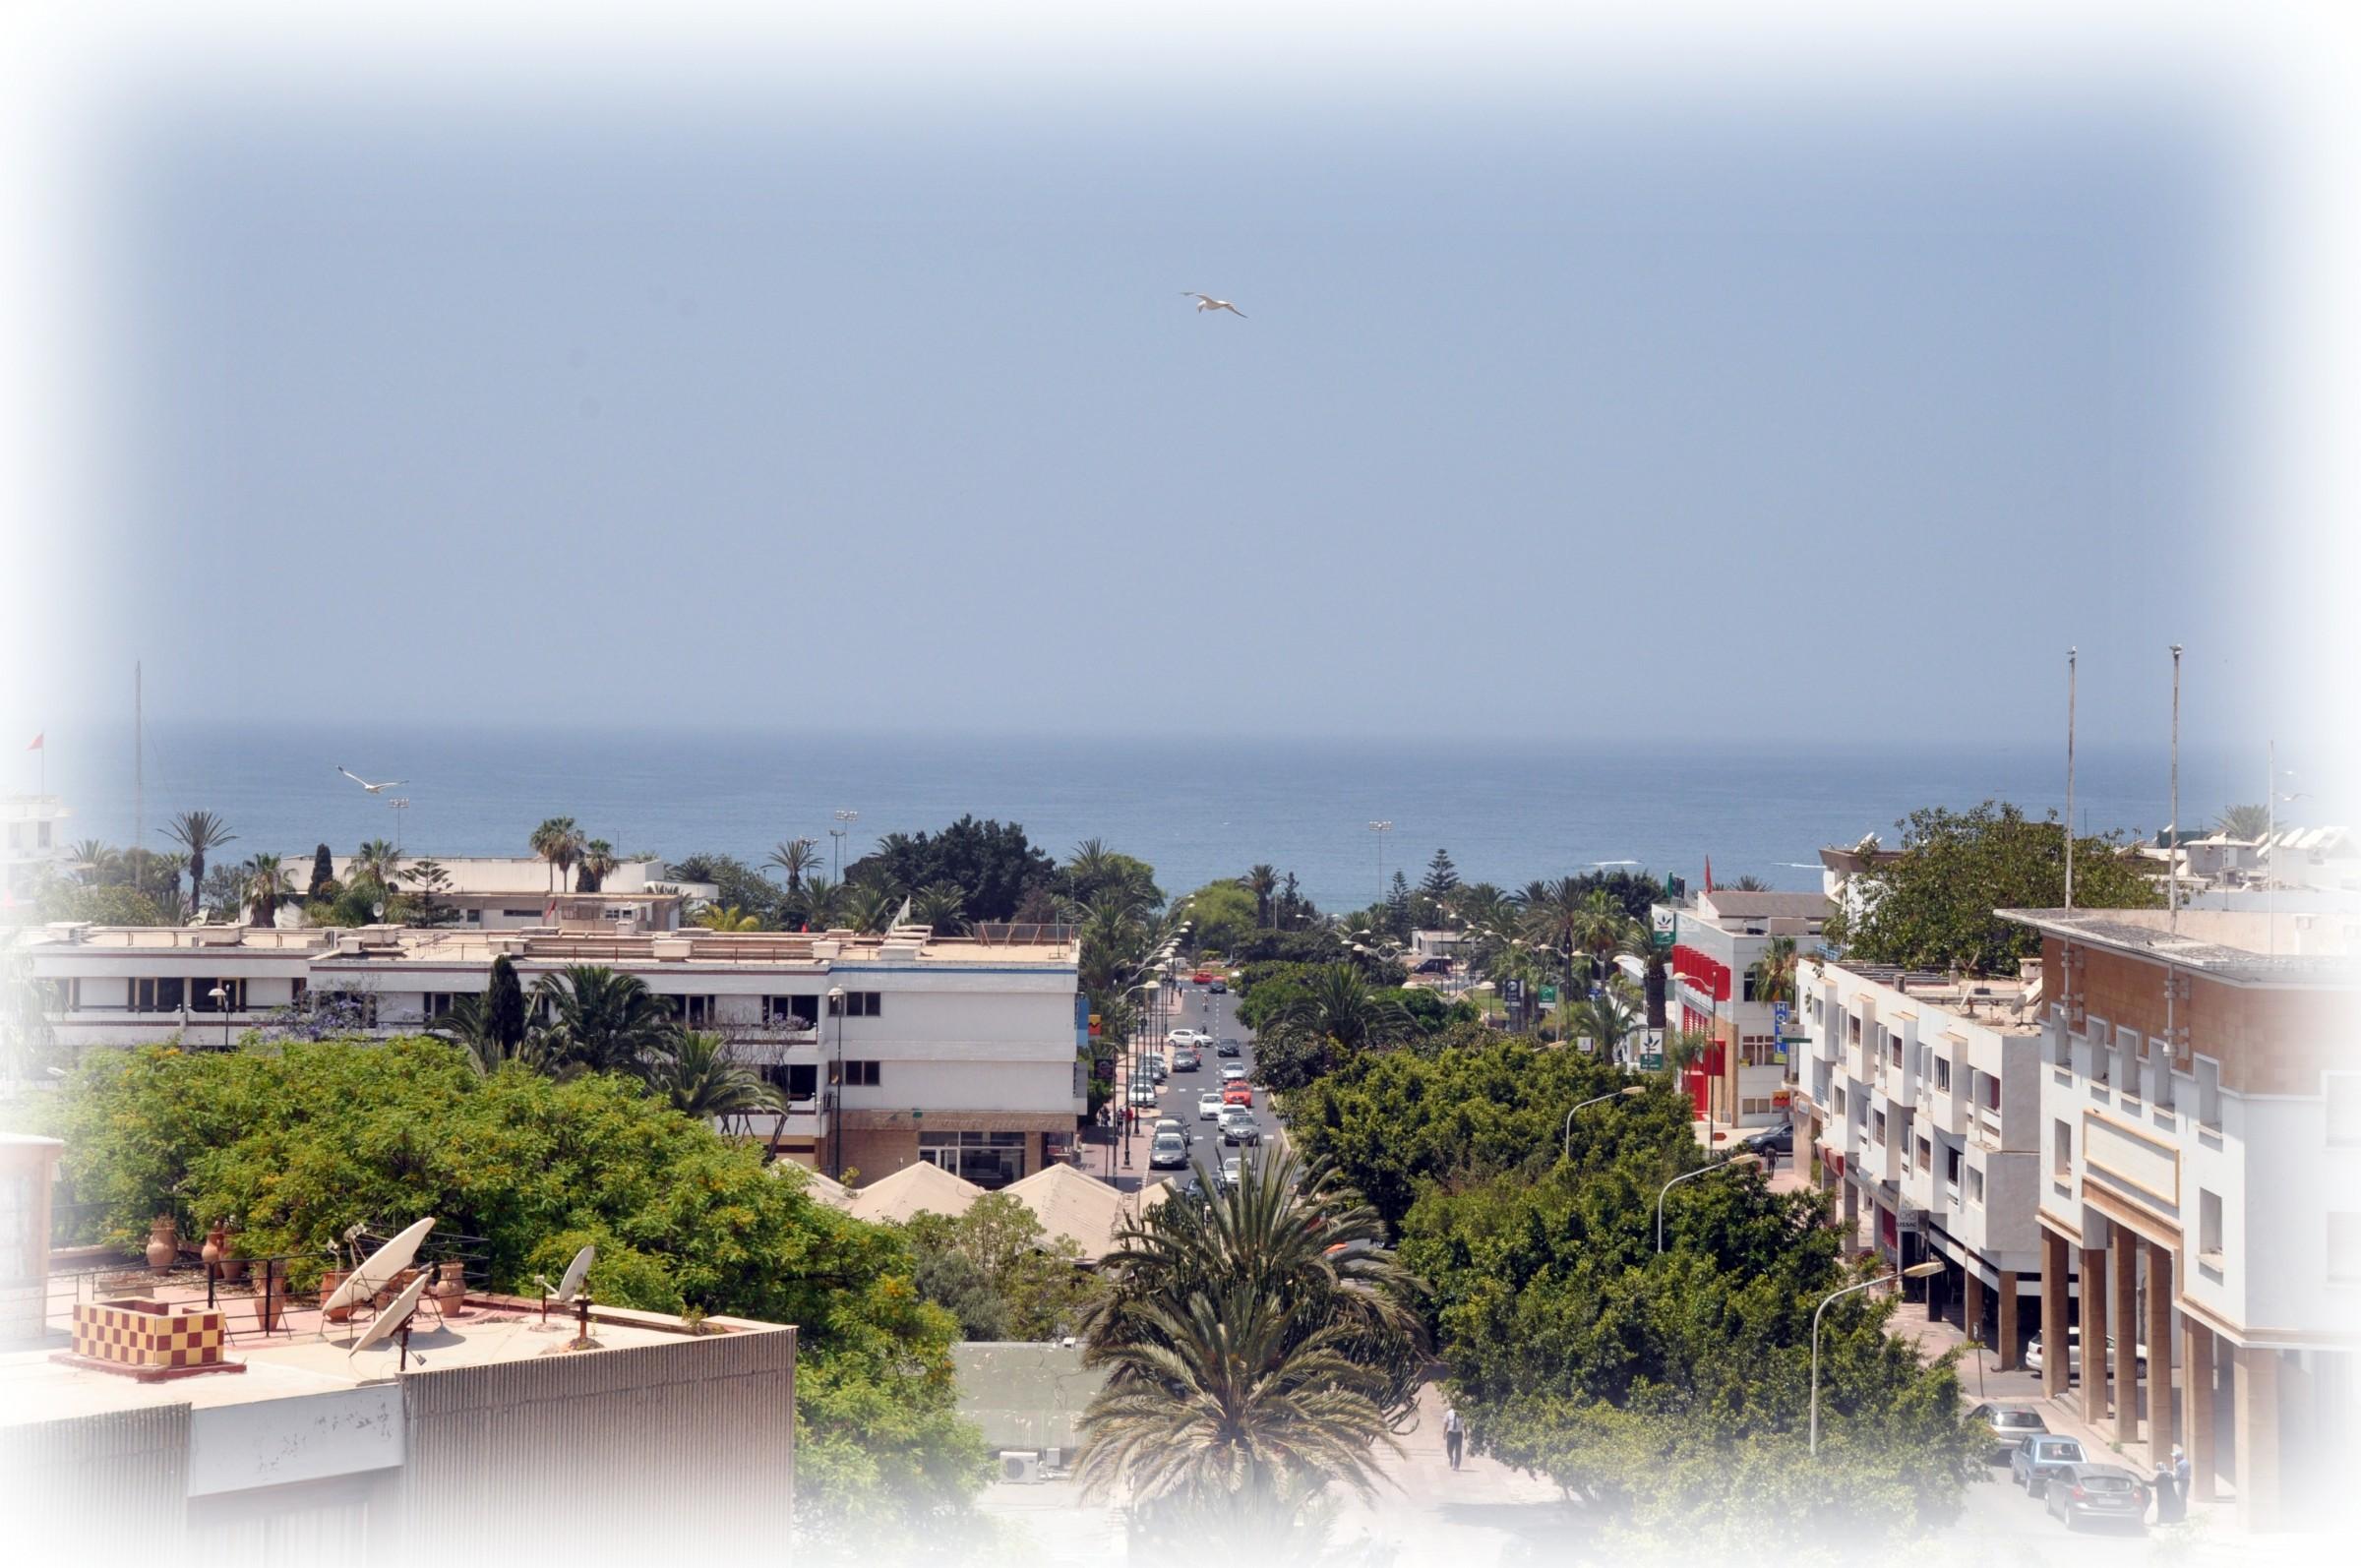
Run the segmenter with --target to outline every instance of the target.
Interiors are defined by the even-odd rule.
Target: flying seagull
[[[339,765],[337,771],[360,785],[370,794],[377,795],[388,789],[401,785],[408,781],[394,780],[374,783],[362,778]]]
[[[1243,313],[1240,311],[1229,301],[1215,298],[1200,292],[1188,291],[1181,291],[1183,297],[1192,297],[1198,302],[1195,308],[1198,313],[1210,311],[1227,311],[1245,320]]]

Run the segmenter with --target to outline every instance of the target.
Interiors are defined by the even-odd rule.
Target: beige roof
[[[1022,1203],[1038,1218],[1048,1236],[1067,1237],[1080,1244],[1086,1256],[1096,1259],[1118,1246],[1120,1230],[1170,1195],[1169,1182],[1159,1181],[1128,1195],[1071,1166],[1053,1164],[1002,1190]]]
[[[800,1171],[804,1179],[804,1189],[814,1200],[837,1209],[849,1212],[852,1205],[853,1192],[840,1182],[816,1170],[798,1165],[790,1161],[782,1161],[771,1169],[778,1173],[792,1168]]]
[[[857,1218],[874,1222],[902,1222],[923,1211],[957,1217],[983,1195],[984,1189],[922,1160],[850,1194],[849,1211]]]

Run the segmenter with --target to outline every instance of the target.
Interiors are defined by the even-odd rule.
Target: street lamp
[[[1745,1153],[1726,1160],[1710,1164],[1671,1179],[1661,1189],[1657,1205],[1657,1252],[1661,1255],[1665,1251],[1664,1231],[1664,1209],[1665,1197],[1673,1186],[1698,1177],[1738,1168],[1756,1166],[1762,1163],[1760,1155]]]
[[[835,843],[832,847],[833,863],[832,878],[841,882],[842,871],[842,843],[851,825],[858,820],[859,812],[850,810],[836,810],[832,814],[839,825],[828,830]]]
[[[1369,820],[1366,827],[1376,836],[1377,852],[1377,903],[1383,904],[1386,894],[1382,863],[1383,851],[1383,835],[1394,827],[1394,821],[1386,820]]]
[[[843,1027],[846,994],[842,988],[833,987],[825,994],[828,1006],[836,1021],[836,1052],[829,1089],[828,1134],[830,1151],[831,1179],[840,1179],[842,1175],[841,1146],[843,1108]]]
[[[1561,1158],[1570,1158],[1570,1141],[1571,1127],[1574,1115],[1582,1109],[1615,1100],[1641,1096],[1647,1092],[1644,1085],[1631,1085],[1612,1093],[1583,1102],[1570,1109],[1565,1119],[1564,1142]]]
[[[1940,1261],[1930,1260],[1902,1269],[1895,1273],[1841,1289],[1828,1295],[1817,1306],[1813,1319],[1811,1383],[1808,1455],[1816,1458],[1818,1429],[1819,1358],[1820,1316],[1828,1304],[1845,1296],[1907,1278],[1926,1278],[1943,1272],[1944,1266]]]
[[[225,1050],[229,1047],[228,992],[217,982],[207,995],[223,1017],[222,1028],[222,1045]]]

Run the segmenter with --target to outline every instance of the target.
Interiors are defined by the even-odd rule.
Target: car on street
[[[1227,995],[1229,988],[1225,981],[1218,979],[1214,979],[1209,983],[1208,990],[1212,995]]]
[[[2136,1474],[2117,1466],[2098,1464],[2077,1464],[2061,1467],[2050,1478],[2044,1493],[2044,1508],[2072,1531],[2090,1521],[2105,1520],[2142,1527],[2149,1501],[2148,1487]]]
[[[1756,1129],[1746,1134],[1743,1140],[1747,1148],[1757,1153],[1792,1155],[1794,1136],[1792,1122],[1786,1122],[1771,1127]]]
[[[1166,1115],[1158,1118],[1153,1129],[1154,1135],[1161,1136],[1168,1132],[1180,1136],[1184,1143],[1193,1142],[1193,1132],[1189,1123],[1178,1116]]]
[[[1243,1063],[1232,1062],[1224,1065],[1221,1069],[1221,1077],[1225,1084],[1246,1078],[1247,1070]]]
[[[2089,1463],[2089,1457],[2080,1441],[2070,1437],[2041,1434],[2026,1437],[2012,1453],[2010,1461],[2012,1482],[2026,1489],[2028,1496],[2040,1497],[2047,1481],[2072,1467]]]
[[[1259,1124],[1250,1109],[1236,1106],[1227,1108],[1217,1122],[1225,1145],[1248,1145],[1259,1146],[1260,1138]]]
[[[1220,1178],[1221,1184],[1227,1188],[1235,1188],[1239,1185],[1242,1169],[1241,1159],[1238,1157],[1231,1157],[1224,1161],[1221,1168]]]
[[[1129,1104],[1134,1107],[1153,1107],[1159,1103],[1159,1093],[1153,1082],[1137,1082],[1132,1085],[1129,1094]]]
[[[1241,1051],[1241,1042],[1235,1038],[1224,1038],[1217,1046],[1217,1055],[1224,1057],[1238,1057]]]
[[[1163,1056],[1154,1056],[1147,1059],[1145,1069],[1148,1076],[1156,1082],[1161,1084],[1169,1079],[1170,1069]]]
[[[1253,1103],[1253,1090],[1251,1085],[1241,1080],[1229,1082],[1223,1089],[1223,1099],[1225,1106],[1252,1108]]]
[[[1207,1091],[1198,1095],[1197,1106],[1198,1115],[1201,1119],[1219,1119],[1223,1107],[1222,1095],[1217,1091]]]
[[[1198,1070],[1202,1063],[1199,1051],[1194,1046],[1175,1049],[1171,1064],[1174,1071],[1192,1072]]]
[[[1149,1164],[1152,1169],[1184,1169],[1188,1162],[1186,1144],[1180,1134],[1172,1132],[1159,1132],[1151,1143]]]
[[[2080,1325],[2069,1327],[2067,1334],[2068,1365],[2070,1374],[2079,1374],[2082,1368]],[[2036,1334],[2028,1341],[2025,1358],[2026,1370],[2037,1373],[2043,1369],[2043,1351],[2041,1337]],[[2138,1343],[2135,1347],[2135,1355],[2139,1369],[2144,1375],[2147,1362],[2147,1346]],[[2106,1354],[2111,1368],[2116,1351],[2116,1343],[2110,1334],[2105,1340]]]
[[[1173,1047],[1190,1047],[1198,1045],[1208,1038],[1199,1031],[1185,1026],[1169,1031],[1166,1044]]]
[[[1985,1428],[1991,1439],[1989,1457],[1994,1464],[2006,1462],[2015,1448],[2028,1437],[2047,1432],[2046,1422],[2038,1412],[2025,1407],[1987,1403],[1976,1406],[1969,1414],[1969,1419]]]

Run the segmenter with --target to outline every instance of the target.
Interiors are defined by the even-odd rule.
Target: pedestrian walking
[[[2160,1458],[2155,1465],[2151,1482],[2155,1497],[2155,1524],[2162,1525],[2174,1523],[2185,1517],[2180,1491],[2173,1468]]]
[[[2193,1468],[2190,1460],[2181,1445],[2175,1445],[2172,1451],[2174,1475],[2184,1512],[2192,1494]]]
[[[1456,1472],[1461,1465],[1464,1436],[1463,1424],[1455,1406],[1447,1406],[1443,1426],[1448,1462],[1451,1469]]]

